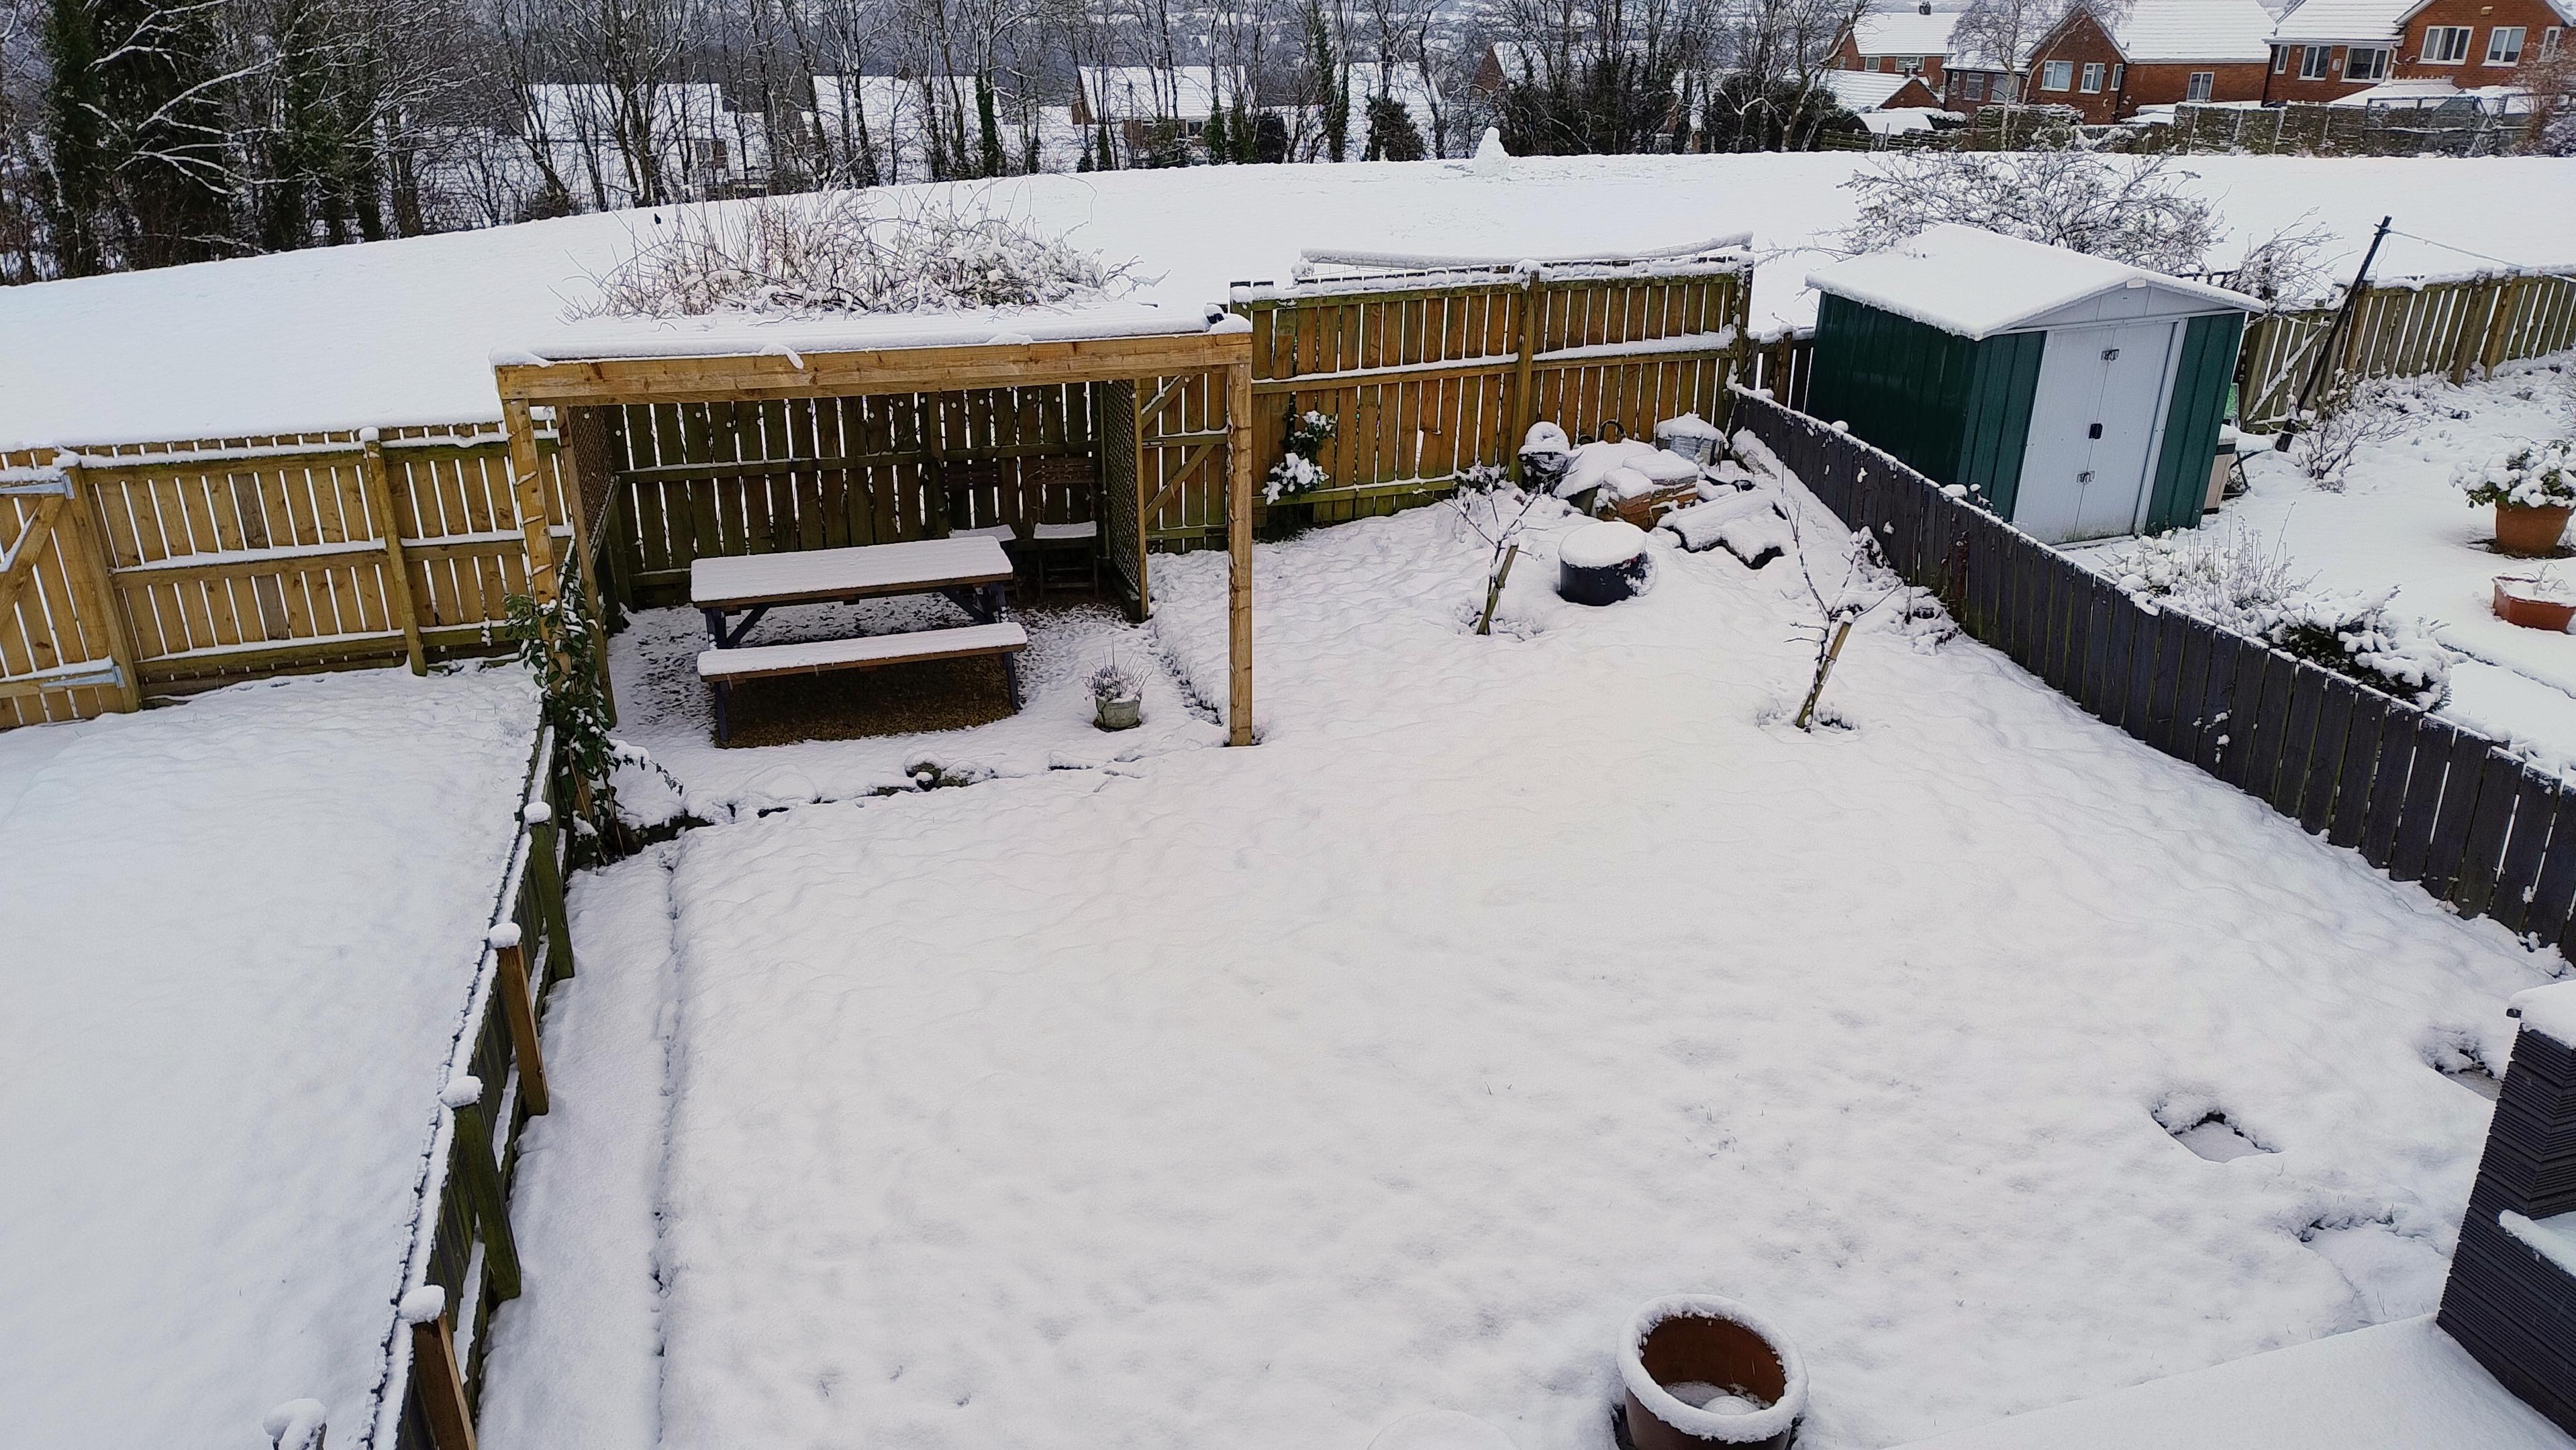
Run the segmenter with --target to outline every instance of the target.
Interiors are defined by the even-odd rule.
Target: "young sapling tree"
[[[1489,546],[1486,594],[1474,632],[1480,636],[1490,635],[1493,617],[1520,547],[1518,539],[1543,493],[1514,487],[1506,470],[1490,464],[1475,464],[1460,472],[1458,488],[1449,503],[1465,525]]]
[[[1811,680],[1793,723],[1802,731],[1812,731],[1825,685],[1855,624],[1911,588],[1888,567],[1877,541],[1866,529],[1836,534],[1830,547],[1820,540],[1811,550],[1803,520],[1803,501],[1783,491],[1782,509],[1788,521],[1792,550],[1813,616],[1795,629],[1795,637],[1813,644]]]

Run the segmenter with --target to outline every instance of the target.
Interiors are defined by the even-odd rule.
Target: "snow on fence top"
[[[2152,287],[2221,308],[2254,312],[2267,310],[2260,300],[2223,288],[1955,223],[1942,223],[1897,246],[1856,257],[1810,273],[1807,281],[1820,291],[1854,300],[1974,340],[1992,336],[2100,294],[2132,287]]]
[[[796,316],[726,313],[666,318],[595,318],[570,323],[522,347],[496,348],[489,357],[495,366],[534,365],[580,360],[747,356],[785,356],[801,366],[802,355],[876,350],[1093,340],[1131,337],[1188,335],[1239,327],[1213,307],[1190,310],[1138,302],[1098,302],[1084,305],[917,314],[829,314]]]

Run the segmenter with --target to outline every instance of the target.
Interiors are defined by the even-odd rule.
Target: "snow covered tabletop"
[[[2425,1315],[2354,1331],[1904,1446],[1898,1450],[2193,1450],[2423,1450],[2427,1447],[2476,1447],[2480,1450],[2576,1450],[2573,1440],[2496,1381]]]
[[[523,345],[496,348],[491,357],[495,365],[569,360],[767,355],[792,357],[837,352],[1200,334],[1212,330],[1207,309],[1168,307],[1139,302],[1103,301],[1078,306],[964,310],[942,313],[864,315],[842,314],[797,317],[728,313],[660,318],[600,318],[574,322],[536,335]]]
[[[174,708],[0,734],[0,1055],[11,1084],[0,1096],[0,1395],[11,1445],[262,1446],[261,1417],[292,1399],[322,1400],[334,1446],[362,1443],[411,1243],[415,1195],[448,1066],[516,831],[515,810],[536,736],[537,700],[522,671],[502,668],[421,679],[399,670],[370,670],[237,686]]]
[[[2224,308],[2258,312],[2266,306],[2257,299],[2221,288],[1954,223],[1943,223],[1893,247],[1855,257],[1808,274],[1809,285],[1970,339],[1981,339],[2101,293],[2133,286],[2154,286]]]
[[[691,602],[699,607],[730,608],[808,600],[848,599],[879,594],[925,592],[948,586],[986,584],[1010,579],[1013,567],[999,543],[990,537],[974,536],[756,555],[697,558],[691,565]]]

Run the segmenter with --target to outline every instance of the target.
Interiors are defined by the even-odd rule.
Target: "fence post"
[[[517,1297],[521,1290],[520,1267],[500,1176],[490,1114],[492,1088],[470,1077],[453,1080],[445,1093],[455,1124],[455,1155],[483,1242],[485,1274],[495,1296],[503,1301]]]
[[[56,551],[62,552],[76,611],[83,616],[84,634],[94,630],[106,647],[118,673],[114,709],[130,713],[140,708],[140,677],[121,602],[111,574],[109,555],[76,462],[63,458],[61,450],[56,450],[68,495],[65,516],[72,526],[67,538],[58,528],[54,535]]]
[[[379,430],[368,428],[361,431],[360,476],[369,509],[375,515],[384,546],[387,603],[401,629],[411,669],[415,675],[426,675],[426,661],[417,611],[404,551],[402,522],[392,506],[392,492]]]
[[[547,984],[574,976],[577,967],[572,951],[557,848],[558,834],[551,804],[543,798],[526,806],[522,816],[530,828],[530,879],[536,892],[538,909],[547,940]]]
[[[2468,296],[2456,314],[2456,332],[2453,338],[2447,368],[2449,383],[2455,387],[2463,384],[2482,349],[2486,333],[2500,309],[2499,305],[2507,284],[2503,277],[2483,277],[2467,285]],[[2470,322],[2482,300],[2487,306],[2484,321],[2474,328]]]
[[[520,930],[514,922],[494,928],[491,939],[496,950],[499,992],[519,1069],[520,1095],[532,1116],[548,1112],[549,1096],[533,996],[528,978]]]
[[[1540,330],[1540,317],[1544,293],[1541,288],[1541,272],[1534,268],[1524,276],[1521,325],[1513,388],[1513,404],[1509,415],[1515,436],[1505,439],[1505,447],[1513,457],[1516,477],[1518,468],[1517,456],[1521,439],[1537,420],[1537,401],[1534,389],[1534,364]]]
[[[430,1429],[431,1450],[475,1450],[475,1428],[467,1405],[463,1377],[455,1355],[453,1335],[445,1308],[445,1292],[434,1285],[407,1294],[402,1301],[403,1316],[411,1322],[413,1349],[411,1390]]]
[[[2504,357],[2513,323],[2525,291],[2533,289],[2540,283],[2537,277],[2525,274],[2505,279],[2501,284],[2478,351],[2477,362],[2482,375],[2491,376]]]

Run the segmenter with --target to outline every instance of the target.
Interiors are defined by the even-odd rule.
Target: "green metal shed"
[[[2011,522],[2046,542],[2062,542],[2195,526],[2201,515],[2246,314],[2262,305],[2241,293],[1961,225],[1944,223],[1901,245],[1834,264],[1808,277],[1821,296],[1807,410],[1892,453],[1939,483],[1965,485]]]

